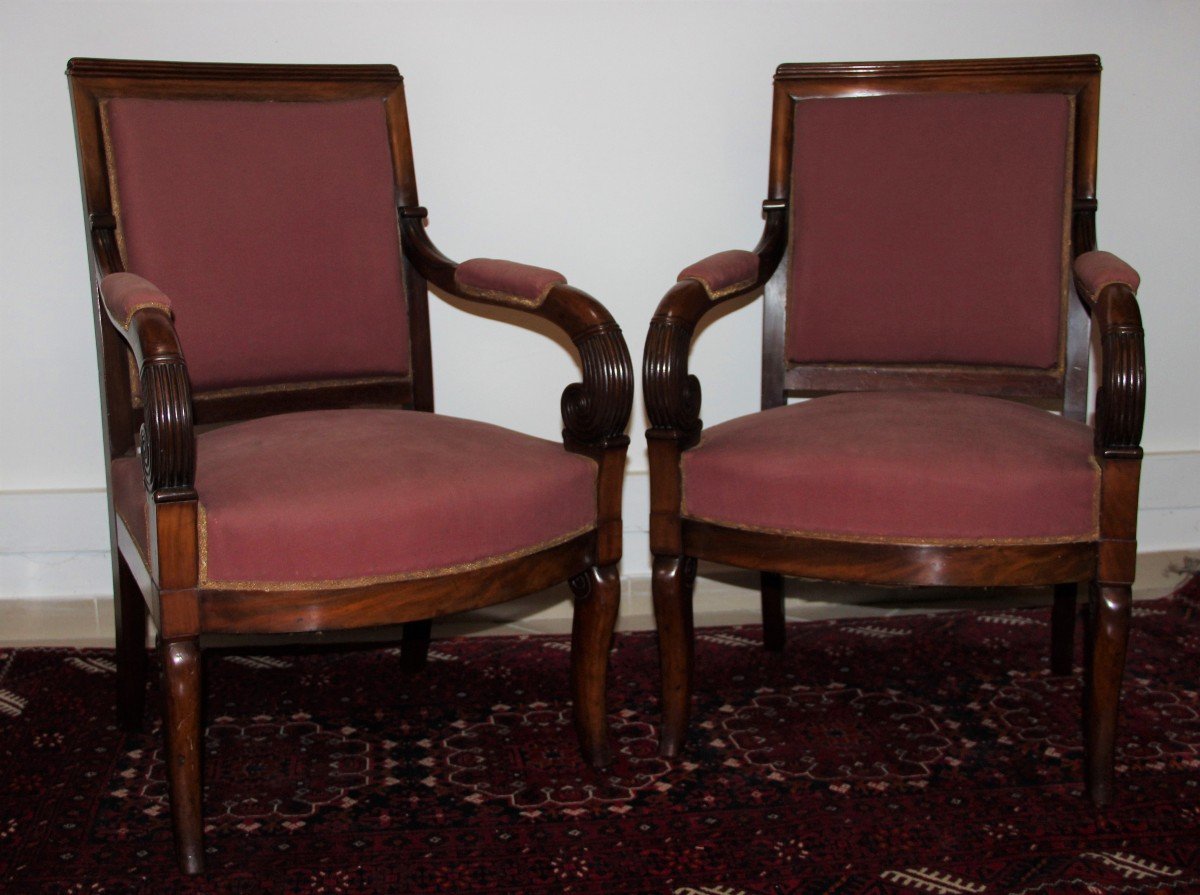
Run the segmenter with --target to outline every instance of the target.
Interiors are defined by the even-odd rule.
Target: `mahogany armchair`
[[[1114,739],[1130,612],[1145,381],[1137,273],[1114,256],[1095,250],[1095,182],[1100,60],[1093,56],[993,60],[782,65],[775,75],[769,187],[763,236],[755,251],[723,251],[683,270],[653,316],[644,356],[644,387],[649,416],[653,582],[663,680],[661,752],[673,756],[684,746],[692,685],[692,592],[697,558],[760,570],[766,647],[783,649],[783,575],[883,585],[1054,586],[1050,664],[1059,675],[1071,671],[1077,582],[1091,591],[1086,627],[1084,732],[1087,791],[1098,806],[1113,798]],[[688,373],[688,349],[698,321],[717,306],[763,291],[762,411],[702,430],[699,381]],[[1098,336],[1101,378],[1092,426],[1086,425],[1089,321]]]
[[[576,600],[570,668],[575,724],[584,758],[597,767],[609,761],[604,681],[619,595],[620,501],[632,387],[632,365],[619,329],[603,306],[551,270],[483,258],[456,265],[432,246],[417,197],[402,81],[392,66],[225,65],[75,59],[68,63],[91,264],[109,493],[118,647],[118,714],[128,728],[140,726],[144,708],[146,611],[157,629],[164,676],[164,719],[172,816],[180,866],[188,874],[202,871],[200,653],[210,635],[258,636],[403,624],[401,666],[422,665],[433,617],[509,600],[567,580]],[[563,445],[434,412],[426,282],[460,299],[516,309],[548,320],[571,337],[582,361],[582,380],[562,393]]]

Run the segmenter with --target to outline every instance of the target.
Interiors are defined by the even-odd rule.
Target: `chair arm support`
[[[140,436],[140,450],[146,490],[160,496],[185,497],[194,493],[196,453],[190,378],[172,319],[169,299],[148,281],[127,273],[115,273],[104,277],[100,285],[100,294],[107,314],[132,350],[139,370],[144,413]]]
[[[494,300],[502,304],[522,305],[535,308],[543,304],[553,286],[566,284],[567,280],[562,274],[549,269],[502,260],[481,258],[466,261],[459,264],[455,272],[455,281],[461,292],[486,300]]]
[[[596,447],[625,445],[629,440],[624,433],[632,408],[633,376],[630,354],[619,328],[605,307],[586,293],[569,285],[561,274],[548,269],[490,259],[475,259],[458,265],[441,253],[429,239],[423,222],[428,214],[423,207],[400,207],[401,237],[405,255],[420,275],[442,291],[468,301],[510,308],[541,317],[558,327],[573,341],[579,353],[583,372],[582,382],[568,385],[560,399],[566,441]]]
[[[1144,334],[1137,300],[1131,287],[1123,282],[1111,282],[1102,286],[1094,303],[1094,318],[1100,332],[1100,385],[1096,395],[1095,429],[1096,453],[1102,457],[1138,459],[1143,455],[1140,443],[1145,409],[1146,389]]]
[[[756,253],[744,250],[734,249],[713,254],[685,268],[678,276],[677,281],[692,279],[699,281],[705,288],[710,298],[715,299],[751,286],[757,278],[760,260]]]
[[[119,272],[109,274],[102,279],[100,286],[100,293],[106,312],[115,325],[124,330],[128,331],[134,313],[145,308],[157,308],[171,315],[171,300],[153,284],[143,278],[130,273]]]
[[[1144,333],[1136,295],[1141,279],[1132,267],[1112,253],[1092,250],[1079,255],[1074,261],[1073,270],[1076,289],[1099,330],[1100,342],[1100,384],[1097,391],[1095,417],[1095,450],[1099,457],[1139,459],[1142,455],[1140,441],[1145,409],[1145,362]]]
[[[703,427],[700,419],[701,389],[698,378],[688,373],[688,354],[696,326],[705,315],[718,305],[761,289],[774,274],[784,252],[787,230],[786,202],[779,200],[769,200],[763,204],[765,221],[763,234],[753,253],[737,250],[718,253],[686,268],[679,274],[679,280],[662,299],[651,322],[643,360],[643,383],[650,424],[655,429],[674,431],[685,441],[692,441]]]
[[[1080,255],[1075,259],[1073,267],[1076,285],[1079,292],[1093,303],[1105,286],[1112,284],[1122,284],[1127,286],[1135,295],[1140,284],[1140,277],[1132,267],[1115,255],[1102,251],[1090,251]]]

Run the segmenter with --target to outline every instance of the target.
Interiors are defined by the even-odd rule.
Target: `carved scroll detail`
[[[1143,424],[1145,401],[1145,366],[1143,329],[1133,326],[1121,326],[1105,331],[1102,340],[1102,359],[1101,386],[1097,393],[1095,437],[1097,451],[1109,456],[1141,456],[1140,442]]]
[[[574,441],[586,444],[602,445],[614,439],[625,440],[624,430],[632,408],[633,374],[629,353],[619,328],[614,324],[605,324],[575,340],[583,368],[582,382],[569,385],[562,394],[561,408],[566,434]]]
[[[591,585],[592,577],[589,570],[571,577],[568,583],[573,595],[574,600],[578,602],[584,601],[591,595],[592,589]]]
[[[701,386],[696,376],[688,374],[688,353],[694,328],[678,319],[656,317],[652,320],[645,347],[643,370],[645,397],[650,423],[655,428],[672,429],[687,433],[697,431],[700,427]]]
[[[140,431],[141,455],[146,488],[151,492],[175,488],[193,488],[195,478],[195,441],[193,428],[191,388],[185,363],[180,359],[166,359],[147,362],[142,367],[141,382],[144,399],[144,422]]]

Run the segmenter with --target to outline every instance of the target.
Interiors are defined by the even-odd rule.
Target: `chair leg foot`
[[[606,698],[607,669],[620,598],[620,579],[615,565],[592,568],[570,580],[575,603],[572,632],[571,673],[574,723],[583,759],[592,767],[603,768],[612,761],[612,752],[609,740]]]
[[[179,869],[187,875],[201,874],[204,868],[201,807],[200,650],[195,638],[164,643],[161,647],[165,688],[165,706],[164,717],[170,802]]]
[[[1054,599],[1051,622],[1051,673],[1058,676],[1070,675],[1073,668],[1074,644],[1074,630],[1076,622],[1076,605],[1078,584],[1072,583],[1054,585]]]
[[[140,589],[125,559],[117,552],[114,573],[114,608],[116,635],[116,664],[117,710],[119,723],[128,732],[142,731],[145,702],[147,657],[146,646],[146,605]]]
[[[425,667],[431,638],[432,621],[427,619],[404,623],[403,628],[402,639],[400,647],[400,661],[401,669],[406,672],[416,672],[421,670]]]
[[[656,556],[654,560],[652,588],[658,640],[662,685],[662,725],[660,735],[660,756],[675,757],[682,751],[686,738],[691,699],[694,641],[692,595],[696,565],[695,558],[679,556]]]
[[[784,580],[782,575],[763,571],[760,575],[761,600],[763,619],[763,633],[764,647],[770,652],[780,652],[784,650],[786,635],[784,612]]]
[[[1102,585],[1092,584],[1089,603],[1084,699],[1085,776],[1088,794],[1097,808],[1111,804],[1115,795],[1114,778],[1115,745],[1120,689],[1125,663],[1131,604],[1131,588],[1127,585]]]

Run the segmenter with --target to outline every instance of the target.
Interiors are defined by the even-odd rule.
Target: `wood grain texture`
[[[662,725],[659,744],[660,755],[668,758],[678,756],[683,749],[691,710],[694,657],[694,633],[693,596],[697,560],[689,556],[656,556],[654,560],[652,585],[654,607],[659,646],[660,670],[662,682],[661,697]]]
[[[199,647],[195,639],[164,642],[161,648],[164,684],[164,728],[166,743],[166,767],[169,786],[172,822],[180,871],[186,875],[202,874],[204,867],[201,776],[201,667]]]
[[[767,570],[791,576],[889,586],[1033,586],[1088,579],[1095,569],[1097,550],[1096,542],[996,545],[893,544],[778,534],[729,527],[683,518],[683,552],[702,558],[745,568]]]
[[[594,768],[604,768],[612,762],[612,750],[608,729],[606,698],[608,667],[620,597],[620,577],[615,564],[601,567],[593,567],[570,579],[575,606],[572,634],[571,659],[571,678],[574,712],[574,724],[581,751],[585,761]]]
[[[590,531],[570,541],[529,556],[450,575],[340,589],[283,591],[201,590],[199,597],[205,633],[271,633],[331,631],[405,623],[497,604],[560,583],[594,565],[595,536]]]
[[[1114,765],[1120,691],[1126,656],[1132,598],[1130,586],[1095,585],[1091,589],[1089,615],[1088,648],[1086,653],[1084,707],[1085,774],[1089,796],[1093,803],[1100,807],[1110,804],[1115,796]]]

